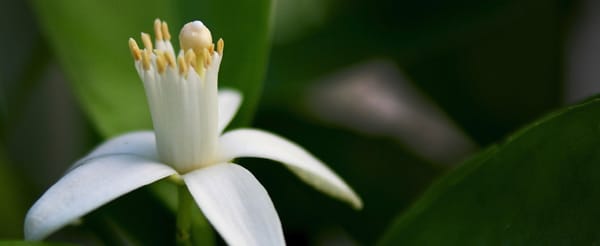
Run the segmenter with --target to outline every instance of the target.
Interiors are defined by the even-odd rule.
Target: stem
[[[178,186],[178,209],[176,217],[176,235],[177,245],[182,246],[192,246],[191,237],[192,215],[191,213],[194,205],[193,199],[186,186],[182,184]]]

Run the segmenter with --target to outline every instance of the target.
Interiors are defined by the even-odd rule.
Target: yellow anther
[[[212,43],[212,37],[209,29],[204,26],[202,22],[198,21],[192,21],[194,22],[187,23],[182,29],[179,36],[180,46],[183,50],[187,50],[191,49],[198,55],[202,54],[204,48],[208,48]]]
[[[198,72],[199,72],[197,68],[197,64],[195,52],[192,50],[190,49],[185,52],[185,61],[187,65],[195,68],[197,73]]]
[[[151,52],[147,51],[149,50],[143,50],[145,51],[141,52],[142,57],[141,61],[142,60],[143,69],[147,71],[148,70],[150,69],[151,63]]]
[[[169,41],[171,38],[170,32],[169,31],[168,26],[166,22],[162,22],[161,29],[162,27],[162,32],[164,39],[165,40]]]
[[[176,64],[175,58],[174,58],[172,53],[170,52],[165,52],[166,62],[167,60],[168,65],[172,68],[174,68]]]
[[[204,67],[208,67],[210,65],[212,57],[210,54],[208,49],[206,48],[204,49],[203,50],[203,56],[204,60],[203,63]]]
[[[136,61],[139,61],[141,58],[141,53],[139,48],[136,42],[133,38],[130,38],[129,41],[129,47],[133,57]]]
[[[185,61],[183,56],[181,55],[179,55],[177,59],[179,71],[180,75],[184,75],[187,74],[188,66]]]
[[[160,19],[156,18],[154,22],[154,27],[155,37],[157,41],[162,41],[163,39],[163,37],[161,23]]]
[[[142,41],[144,45],[146,50],[153,50],[153,47],[151,39],[149,34],[145,33],[142,32],[141,35]]]
[[[156,56],[156,61],[157,69],[159,73],[159,74],[163,74],[165,72],[167,64],[167,62],[164,56],[164,52],[163,54],[159,55]]]
[[[223,53],[224,47],[224,42],[222,38],[220,38],[217,43],[217,51],[222,57]]]
[[[166,56],[168,52],[161,50],[156,49],[155,51],[154,49],[154,54],[156,55],[156,59],[157,65],[158,66],[162,65],[160,64],[158,64],[158,59],[162,59],[162,61],[164,66],[165,68],[167,64],[168,66],[168,61]],[[159,68],[159,72],[161,72],[160,69],[161,71],[160,66]],[[163,70],[164,72],[164,69]]]
[[[176,56],[172,51],[170,44],[167,42],[168,49],[153,50],[154,46],[151,37],[148,33],[141,32],[141,41],[145,48],[141,49],[133,38],[129,38],[129,47],[133,57],[137,61],[141,61],[143,69],[147,71],[154,68],[158,73],[163,74],[168,67],[178,70],[181,75],[187,75],[190,68],[194,68],[195,72],[202,77],[205,73],[208,66],[212,64],[215,51],[222,56],[225,43],[220,38],[216,44],[212,43],[212,37],[209,29],[204,26],[201,21],[194,21],[185,25],[182,29],[179,36],[180,40],[180,45],[183,52]],[[153,26],[157,43],[163,41],[169,41],[171,37],[167,23],[156,18]]]
[[[209,51],[211,55],[211,57],[214,53],[214,44],[210,43],[212,44],[209,46]]]

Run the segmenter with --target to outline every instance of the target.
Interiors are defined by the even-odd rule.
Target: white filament
[[[218,114],[218,73],[221,57],[217,52],[213,52],[211,64],[206,67],[206,73],[197,73],[191,65],[185,74],[180,74],[178,67],[181,63],[173,67],[169,66],[162,73],[157,70],[156,57],[153,53],[150,69],[144,70],[140,61],[136,61],[136,68],[143,81],[156,135],[158,153],[161,161],[172,166],[178,171],[184,173],[200,167],[210,165],[215,155],[219,131],[217,126]],[[172,46],[169,41],[161,41],[155,47],[174,56]]]

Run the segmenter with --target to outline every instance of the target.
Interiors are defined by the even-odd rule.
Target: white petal
[[[301,147],[290,141],[281,137],[268,132],[254,129],[240,129],[225,133],[219,140],[219,160],[223,160],[228,161],[240,157],[254,157],[271,159],[285,164],[292,171],[304,181],[319,190],[338,199],[348,202],[358,209],[362,208],[362,201],[348,185],[324,164]]]
[[[266,191],[250,172],[238,165],[231,163],[222,163],[199,169],[183,175],[184,180],[196,202],[206,217],[229,245],[285,245],[281,224],[276,211]]]
[[[27,214],[25,220],[25,239],[30,240],[40,240],[76,219],[120,196],[140,187],[176,173],[173,169],[161,163],[132,155],[115,155],[113,156],[105,156],[92,159],[69,172],[45,192],[42,196],[32,207]]]
[[[139,131],[125,134],[112,138],[101,144],[86,156],[75,163],[70,169],[72,169],[86,162],[91,159],[97,158],[103,156],[116,155],[120,155],[124,154],[142,157],[153,160],[158,160],[158,157],[156,149],[156,144],[154,132],[150,131]]]
[[[232,90],[219,90],[218,101],[219,106],[218,113],[218,132],[221,133],[234,117],[238,110],[242,100],[241,94],[236,91]]]

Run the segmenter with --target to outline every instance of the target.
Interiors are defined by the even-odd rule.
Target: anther
[[[141,35],[142,41],[145,47],[145,49],[149,50],[153,50],[153,47],[151,39],[149,34],[145,33],[142,32]]]
[[[170,32],[169,31],[168,26],[166,22],[162,22],[161,29],[162,27],[162,32],[164,39],[165,40],[169,41],[171,38]]]
[[[188,67],[185,61],[183,56],[181,55],[179,55],[177,59],[179,71],[180,75],[185,75],[187,73]]]
[[[210,51],[211,57],[214,53],[214,45],[215,44],[211,43],[208,49],[209,49],[209,53]]]
[[[223,53],[224,47],[224,42],[222,38],[220,38],[217,43],[217,51],[222,57]]]
[[[167,60],[168,65],[172,68],[174,68],[176,64],[175,58],[174,58],[172,53],[170,52],[165,52],[166,62]]]
[[[161,23],[160,19],[156,18],[154,22],[154,27],[155,37],[157,41],[161,41],[163,40],[163,36],[161,27]]]
[[[160,75],[164,73],[166,69],[167,63],[164,56],[164,53],[160,55],[157,55],[156,59],[157,69]]]
[[[197,68],[196,56],[194,51],[190,49],[188,49],[185,53],[185,61],[187,65],[195,68],[197,73],[198,72],[199,72]]]
[[[139,61],[141,58],[141,53],[139,48],[136,42],[133,38],[130,38],[129,41],[129,47],[133,57],[136,61]]]
[[[211,61],[211,55],[209,54],[209,50],[205,48],[204,50],[203,48],[203,56],[204,60],[203,63],[204,67],[208,67],[210,65]]]

